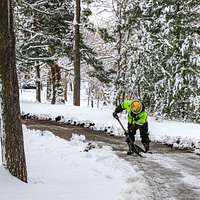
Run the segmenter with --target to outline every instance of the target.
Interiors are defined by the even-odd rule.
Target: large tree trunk
[[[2,156],[3,164],[9,171],[12,175],[16,177],[25,182],[27,182],[27,176],[25,156],[24,150],[23,137],[22,127],[20,117],[19,95],[18,83],[16,71],[15,40],[13,17],[13,0],[5,0],[0,2],[0,65],[0,87],[1,127],[0,133],[1,133]]]
[[[81,5],[80,0],[75,0],[76,9],[75,10],[76,14],[75,12],[75,34],[74,51],[74,89],[73,104],[77,106],[80,106],[80,29],[79,31],[80,23],[80,19]]]

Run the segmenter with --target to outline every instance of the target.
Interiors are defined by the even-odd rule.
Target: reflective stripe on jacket
[[[133,124],[142,125],[148,122],[148,113],[146,111],[142,111],[142,112],[135,116],[132,116],[131,113],[132,113],[131,109],[131,105],[133,101],[131,100],[127,100],[125,101],[121,104],[121,108],[122,106],[123,110],[127,110],[128,114],[128,122],[129,124]]]

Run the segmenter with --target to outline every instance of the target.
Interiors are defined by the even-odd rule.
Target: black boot
[[[149,150],[149,143],[143,143],[144,149],[145,147],[145,152],[148,152]]]
[[[127,144],[128,144],[128,148],[129,148],[127,152],[127,155],[129,155],[133,154],[133,150],[132,150],[130,141],[128,141]]]
[[[133,153],[133,152],[130,148],[127,152],[127,155],[132,155]]]

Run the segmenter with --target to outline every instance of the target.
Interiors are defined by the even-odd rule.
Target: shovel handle
[[[127,133],[127,132],[119,118],[115,119],[118,121],[125,133]]]

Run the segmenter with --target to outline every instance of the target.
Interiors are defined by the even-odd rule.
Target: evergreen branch
[[[37,8],[31,4],[28,3],[24,0],[18,0],[20,1],[29,7],[33,10],[42,14],[49,15],[51,16],[56,14],[54,13],[56,12],[47,12],[43,10]],[[74,22],[70,21],[65,20],[66,23],[73,24],[73,23]]]

